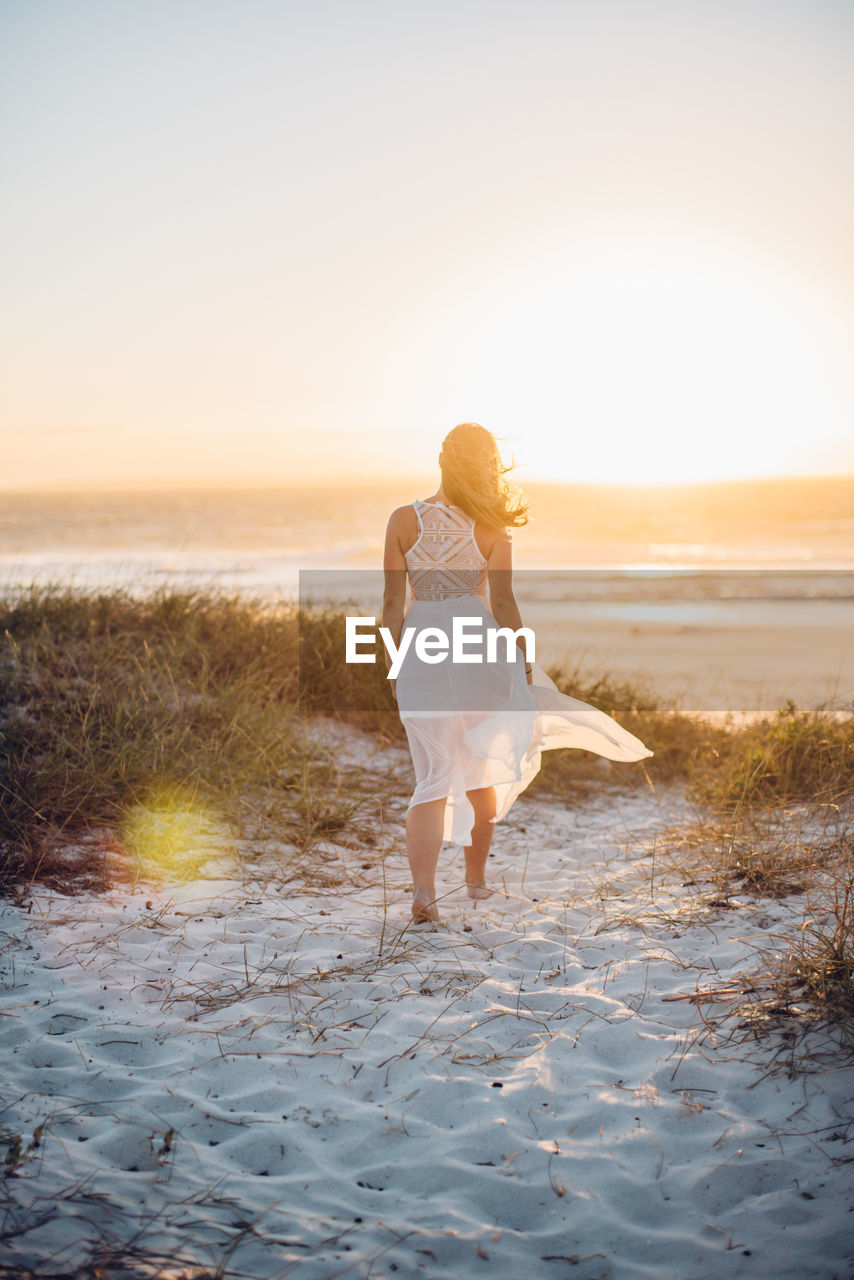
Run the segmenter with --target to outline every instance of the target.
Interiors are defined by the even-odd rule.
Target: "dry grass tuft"
[[[836,858],[809,889],[807,910],[797,943],[788,953],[788,976],[809,1000],[833,1020],[846,1024],[849,1033],[854,1035],[854,841],[850,836],[839,842]]]

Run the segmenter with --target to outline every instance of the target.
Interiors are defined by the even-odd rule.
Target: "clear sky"
[[[1,0],[0,5],[0,153],[3,272],[0,486],[123,481],[301,480],[324,473],[380,476],[430,470],[443,434],[459,420],[476,419],[507,439],[526,476],[574,480],[670,480],[854,471],[854,5],[848,0],[119,0]]]

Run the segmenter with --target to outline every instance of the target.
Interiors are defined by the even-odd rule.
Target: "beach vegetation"
[[[836,1021],[844,1021],[854,1032],[854,842],[849,838],[838,846],[838,859],[811,885],[804,921],[796,942],[789,952],[789,976],[814,1005]]]
[[[293,610],[270,608],[214,593],[163,592],[142,599],[120,591],[97,594],[34,588],[4,602],[0,615],[0,888],[10,892],[37,878],[61,889],[104,885],[122,864],[131,875],[158,867],[163,874],[191,874],[206,854],[231,852],[236,832],[248,837],[263,829],[298,835],[300,848],[349,818],[353,805],[335,794],[333,761],[306,736],[297,705],[297,627]]]
[[[299,610],[294,604],[262,602],[212,591],[94,592],[32,587],[0,603],[0,889],[13,893],[37,878],[62,889],[103,885],[122,868],[133,874],[192,875],[209,855],[231,856],[248,841],[277,837],[306,868],[325,842],[352,835],[369,846],[382,800],[308,730],[314,722],[345,721],[388,745],[405,739],[384,665],[345,663],[347,606]],[[752,724],[714,723],[661,698],[645,682],[575,669],[550,671],[560,690],[602,709],[647,743],[655,755],[635,764],[612,764],[586,752],[547,752],[529,794],[573,803],[597,787],[652,788],[679,782],[703,814],[706,849],[712,822],[739,835],[718,841],[713,874],[750,891],[773,893],[776,886],[801,884],[804,876],[788,857],[775,860],[749,833],[749,815],[793,803],[844,806],[854,792],[854,717],[785,705],[776,715]]]
[[[829,709],[801,710],[790,700],[772,716],[742,727],[739,733],[724,736],[693,779],[692,793],[698,801],[719,809],[734,810],[744,806],[770,807],[807,801],[814,804],[838,804],[854,796],[854,706],[843,716]]]

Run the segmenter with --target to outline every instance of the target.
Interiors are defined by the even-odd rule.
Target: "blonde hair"
[[[468,421],[453,428],[443,442],[441,459],[442,485],[449,502],[458,507],[473,520],[496,530],[522,526],[528,522],[528,503],[521,494],[512,490],[502,477],[512,468],[503,464],[496,441],[490,432],[479,424]]]

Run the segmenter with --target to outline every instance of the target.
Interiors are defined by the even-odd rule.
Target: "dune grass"
[[[270,609],[223,595],[168,592],[140,600],[120,591],[94,595],[55,590],[32,590],[4,603],[0,616],[0,887],[10,890],[38,877],[66,889],[74,882],[97,884],[105,879],[108,857],[117,850],[141,857],[147,841],[179,861],[183,845],[217,842],[227,851],[234,835],[272,829],[299,850],[351,820],[356,800],[340,793],[334,763],[306,738],[298,710],[297,618],[293,609]]]
[[[292,695],[302,717],[325,716],[341,719],[389,740],[406,740],[383,662],[348,665],[343,659],[345,651],[345,608],[325,607],[288,613],[288,624],[298,635],[299,666],[293,670],[294,682]]]
[[[561,691],[609,713],[653,750],[655,758],[631,765],[609,763],[582,752],[547,752],[533,788],[560,796],[583,795],[594,781],[599,786],[604,776],[617,785],[640,786],[679,780],[686,782],[688,796],[700,806],[723,817],[747,809],[753,811],[795,803],[842,804],[854,796],[854,704],[846,716],[819,709],[801,710],[790,700],[775,713],[751,723],[714,722],[683,712],[674,701],[661,698],[643,680],[616,679],[608,675],[587,677],[580,666],[571,671],[552,669],[549,673]]]
[[[841,849],[839,860],[812,890],[806,918],[795,947],[789,953],[789,975],[801,988],[810,1001],[825,1011],[834,1020],[845,1021],[854,1035],[854,842],[849,839],[845,848]]]
[[[845,718],[819,710],[801,710],[790,700],[772,718],[742,728],[738,734],[727,734],[694,780],[692,792],[699,801],[726,810],[744,805],[774,807],[793,803],[842,804],[854,794],[854,706]]]
[[[98,881],[90,849],[111,844],[133,853],[158,823],[177,841],[221,840],[272,830],[301,854],[356,821],[362,798],[328,753],[318,750],[305,728],[315,716],[343,719],[387,740],[405,741],[382,664],[351,666],[342,661],[345,609],[304,611],[211,592],[166,591],[142,598],[117,590],[98,594],[34,587],[0,603],[0,889],[50,877],[60,887],[80,872]],[[841,804],[854,793],[854,721],[786,706],[771,720],[743,727],[713,725],[663,700],[641,682],[589,677],[577,670],[551,672],[561,689],[614,715],[653,749],[655,758],[633,765],[610,765],[585,752],[548,752],[531,792],[572,802],[595,783],[636,788],[683,780],[696,803],[722,816],[799,801]]]

